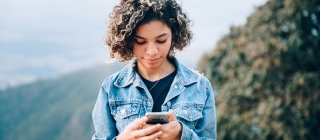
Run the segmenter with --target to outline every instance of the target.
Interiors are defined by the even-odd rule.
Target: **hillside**
[[[115,63],[111,65],[107,64],[90,69],[80,71],[62,76],[54,79],[40,80],[34,83],[21,86],[0,91],[0,139],[5,140],[17,139],[18,140],[26,139],[31,140],[44,139],[48,140],[61,139],[69,139],[86,140],[90,139],[94,132],[91,116],[91,112],[93,108],[101,84],[105,77],[122,68],[122,64]]]

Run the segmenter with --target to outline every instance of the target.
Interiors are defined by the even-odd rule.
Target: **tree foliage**
[[[247,18],[247,24],[238,27],[232,26],[230,29],[230,33],[221,38],[212,52],[204,54],[197,67],[211,80],[213,88],[217,90],[216,100],[218,123],[218,139],[224,140],[231,139],[282,139],[286,140],[291,139],[316,139],[320,137],[320,46],[320,0],[269,0],[264,5],[257,7],[255,12]]]

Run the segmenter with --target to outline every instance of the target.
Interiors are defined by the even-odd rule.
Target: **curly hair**
[[[173,52],[176,50],[181,50],[185,47],[189,45],[192,38],[193,34],[190,29],[190,23],[192,22],[188,17],[187,13],[183,11],[180,5],[174,0],[121,0],[120,4],[114,7],[113,11],[110,13],[109,18],[110,18],[107,32],[106,43],[108,45],[110,52],[110,57],[119,59],[122,62],[131,60],[134,56],[133,50],[134,40],[134,36],[139,26],[148,23],[152,21],[160,21],[166,24],[171,29],[172,33],[172,42],[169,53],[169,56],[173,57],[175,53]]]

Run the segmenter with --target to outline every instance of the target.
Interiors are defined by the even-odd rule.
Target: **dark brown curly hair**
[[[190,23],[192,22],[188,17],[187,13],[183,11],[180,5],[174,0],[121,0],[120,4],[114,7],[112,13],[110,13],[109,18],[110,18],[107,32],[106,43],[109,47],[110,53],[110,58],[116,58],[123,62],[128,61],[134,58],[133,49],[134,40],[133,36],[135,35],[137,29],[140,25],[148,23],[152,21],[160,21],[166,24],[171,29],[172,33],[172,44],[169,52],[169,56],[173,57],[175,53],[173,52],[176,50],[181,50],[185,47],[190,44],[193,34],[190,30]]]

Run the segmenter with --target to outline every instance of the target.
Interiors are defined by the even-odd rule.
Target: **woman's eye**
[[[165,40],[161,41],[156,41],[159,43],[165,43],[167,41]]]
[[[135,42],[140,45],[144,44],[145,42],[146,41],[140,42],[136,40]]]

